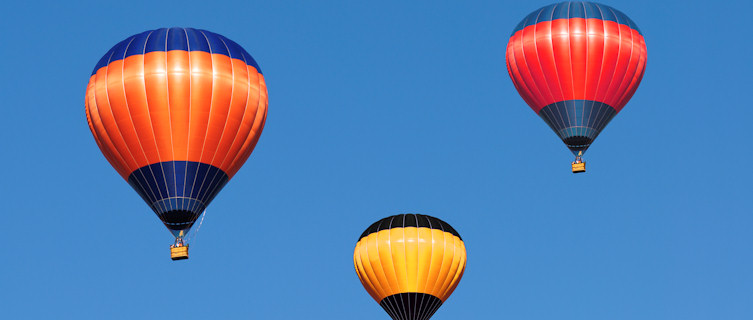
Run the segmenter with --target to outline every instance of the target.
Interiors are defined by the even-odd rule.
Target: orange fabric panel
[[[88,123],[97,144],[105,157],[108,161],[116,170],[120,174],[128,169],[123,168],[123,161],[119,154],[114,152],[114,146],[110,138],[104,130],[101,118],[99,114],[99,109],[97,108],[95,84],[93,80],[96,75],[92,75],[88,84],[87,87],[85,107]]]
[[[216,147],[215,155],[212,162],[215,166],[220,167],[230,155],[229,151],[239,132],[239,127],[248,107],[247,105],[249,90],[248,82],[249,81],[247,65],[240,60],[234,59],[231,62],[233,82],[234,84],[231,93],[231,98],[224,126],[221,130],[220,139]]]
[[[122,84],[108,86],[109,90],[124,90],[128,110],[133,122],[133,126],[138,137],[140,151],[144,157],[138,164],[140,166],[160,161],[159,153],[155,142],[151,119],[147,105],[147,97],[144,79],[144,55],[134,55],[123,60],[123,80]]]
[[[263,130],[267,115],[268,103],[267,89],[264,76],[255,71],[257,70],[249,65],[249,73],[254,74],[250,71],[254,71],[258,80],[254,86],[253,82],[250,83],[251,87],[250,92],[258,92],[258,95],[250,94],[246,115],[243,120],[244,126],[250,124],[251,129],[247,134],[241,135],[246,137],[243,142],[238,153],[228,166],[226,173],[231,176],[235,174],[250,156],[258,141]]]
[[[111,107],[111,102],[108,93],[108,68],[103,68],[95,74],[96,79],[94,84],[95,98],[98,114],[101,121],[101,127],[97,128],[100,133],[104,136],[106,135],[111,143],[113,154],[117,154],[121,162],[121,167],[123,171],[119,172],[122,176],[126,177],[133,168],[137,167],[137,163],[130,151],[126,141],[121,132]]]
[[[233,171],[233,163],[245,149],[242,149],[247,139],[252,132],[253,124],[257,115],[258,104],[261,98],[259,92],[259,83],[261,76],[252,66],[242,66],[239,64],[233,66],[245,69],[245,71],[238,71],[246,76],[245,87],[245,106],[242,113],[235,113],[233,117],[233,124],[236,125],[235,133],[230,143],[226,145],[228,149],[227,154],[218,167],[227,168],[228,172]],[[250,149],[253,150],[253,145]]]
[[[234,82],[232,71],[232,65],[231,58],[224,55],[214,54],[212,57],[213,81],[211,105],[209,107],[209,116],[203,151],[199,162],[213,164],[214,156],[222,134],[227,118],[227,114],[230,107]]]
[[[168,71],[166,62],[167,58],[167,53],[158,51],[144,54],[144,78],[147,100],[147,104],[143,106],[144,112],[149,114],[154,135],[153,139],[156,144],[160,161],[166,161],[175,160],[173,149],[172,126],[170,119],[170,111],[168,85],[167,75]],[[140,167],[151,163],[140,163]]]
[[[152,52],[142,55],[133,55],[121,60],[113,61],[91,76],[87,90],[85,103],[88,121],[97,143],[105,156],[125,180],[133,170],[157,162],[186,160],[206,163],[220,168],[231,177],[235,174],[250,155],[262,132],[267,110],[267,93],[263,77],[254,67],[248,66],[243,61],[220,54],[210,54],[206,52],[173,50],[168,52]]]
[[[191,83],[191,93],[189,123],[189,135],[187,151],[188,154],[187,159],[200,159],[204,148],[204,143],[208,126],[209,116],[209,106],[211,106],[213,85],[212,58],[210,53],[199,51],[190,51]]]
[[[172,142],[172,151],[173,159],[187,159],[188,147],[190,118],[191,100],[190,66],[189,61],[189,52],[180,50],[167,51],[166,61],[167,71],[167,81],[166,85],[168,96],[169,120],[171,124]]]

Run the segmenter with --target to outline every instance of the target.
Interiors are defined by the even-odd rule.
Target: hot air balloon
[[[418,214],[400,214],[379,220],[366,229],[357,242],[354,254],[354,263],[356,272],[361,282],[367,291],[394,320],[428,320],[452,293],[462,277],[466,263],[466,252],[464,243],[457,231],[444,221],[430,216]]]
[[[562,2],[543,7],[531,13],[517,25],[510,37],[506,52],[506,60],[508,72],[518,92],[529,106],[550,126],[576,157],[572,165],[573,172],[585,172],[585,164],[581,157],[604,128],[625,105],[635,92],[644,74],[647,56],[647,51],[643,36],[634,22],[623,13],[606,5],[589,2]]]
[[[171,257],[175,260],[188,259],[188,247],[183,238],[208,205],[248,159],[259,138],[265,123],[268,102],[265,82],[258,64],[240,45],[216,33],[190,28],[162,28],[141,33],[127,38],[110,49],[95,66],[87,86],[85,106],[88,124],[96,142],[105,157],[115,169],[145,201],[175,237],[175,243],[171,247]]]

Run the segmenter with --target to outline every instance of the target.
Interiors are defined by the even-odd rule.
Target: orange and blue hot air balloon
[[[550,126],[576,157],[572,172],[585,172],[585,164],[580,158],[604,128],[625,105],[635,92],[644,74],[647,57],[647,51],[643,36],[635,23],[623,13],[611,7],[598,3],[573,1],[548,5],[533,12],[520,22],[514,30],[507,46],[506,59],[508,72],[517,90],[530,107]]]
[[[250,156],[259,138],[265,123],[268,102],[265,81],[258,64],[241,46],[225,37],[208,31],[189,28],[165,28],[144,32],[127,38],[116,45],[103,56],[92,72],[86,92],[86,113],[89,126],[96,142],[107,160],[146,202],[176,238],[172,258],[187,258],[187,248],[183,243],[183,238],[204,210]]]

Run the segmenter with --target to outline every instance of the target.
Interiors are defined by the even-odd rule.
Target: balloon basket
[[[171,259],[175,261],[176,260],[181,260],[188,259],[188,246],[186,245],[187,246],[183,246],[177,247],[171,246],[170,250],[171,252]]]
[[[575,173],[585,172],[585,162],[573,162],[572,165],[572,172]]]

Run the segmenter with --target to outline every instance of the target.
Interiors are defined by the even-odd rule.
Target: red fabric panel
[[[636,90],[645,70],[646,58],[646,47],[643,37],[635,30],[615,22],[596,19],[573,18],[545,21],[527,27],[515,33],[508,43],[506,56],[508,71],[516,88],[527,103],[537,114],[545,105],[568,100],[590,100],[605,103],[613,107],[619,112]]]

